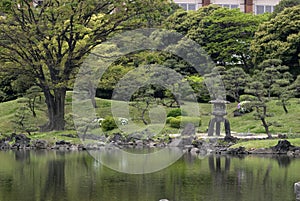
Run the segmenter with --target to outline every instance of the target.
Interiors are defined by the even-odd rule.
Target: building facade
[[[214,4],[233,9],[234,8],[239,8],[242,12],[258,14],[262,14],[266,12],[273,12],[274,8],[280,1],[281,0],[174,0],[175,4],[176,3],[184,9],[187,10],[196,10],[203,6],[208,6],[206,5]]]

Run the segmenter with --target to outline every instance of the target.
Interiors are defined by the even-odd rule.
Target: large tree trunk
[[[47,104],[48,117],[49,121],[44,125],[41,127],[41,131],[47,131],[60,130],[64,130],[65,124],[64,116],[65,110],[65,104],[66,88],[63,87],[61,88],[54,89],[52,94],[49,88],[45,87],[43,90],[45,98],[46,106]]]

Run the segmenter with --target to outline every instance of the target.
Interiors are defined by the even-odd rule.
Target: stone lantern
[[[215,132],[217,136],[220,136],[220,126],[222,122],[224,123],[225,131],[226,136],[231,136],[230,125],[229,121],[224,117],[227,114],[226,109],[226,104],[230,103],[229,102],[224,100],[216,99],[209,102],[213,104],[213,110],[212,115],[216,116],[214,118],[210,120],[209,125],[208,132],[208,136],[213,136],[214,130],[215,127]]]

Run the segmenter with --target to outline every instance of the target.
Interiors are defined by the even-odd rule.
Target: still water
[[[141,175],[135,175],[116,172],[102,165],[96,161],[86,152],[33,151],[0,151],[0,201],[125,201],[156,201],[165,198],[171,201],[294,201],[293,184],[300,180],[300,159],[295,159],[284,157],[274,157],[270,156],[260,157],[255,156],[237,157],[222,156],[218,157],[213,156],[201,158],[187,154],[171,166],[158,172]]]

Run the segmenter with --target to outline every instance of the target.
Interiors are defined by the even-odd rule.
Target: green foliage
[[[222,75],[223,80],[226,90],[226,94],[231,97],[237,102],[240,102],[240,97],[242,93],[243,93],[246,86],[247,82],[249,78],[249,75],[245,73],[243,69],[238,67],[234,67],[229,69]]]
[[[270,20],[260,25],[251,44],[251,50],[253,54],[254,63],[258,64],[267,59],[278,59],[282,60],[282,64],[290,67],[289,73],[290,71],[294,76],[299,74],[299,63],[300,43],[299,39],[300,19],[300,5],[285,9]]]
[[[189,83],[189,84],[193,89],[195,94],[196,94],[198,103],[199,102],[208,102],[210,99],[210,95],[205,83],[205,80],[203,76],[195,75],[190,75],[192,76],[187,76],[186,80],[187,79]]]
[[[17,75],[14,73],[1,72],[1,70],[0,71],[0,102],[2,102],[12,100],[16,98],[19,94],[20,92],[24,92],[24,90],[16,90],[15,83],[14,85],[16,78],[17,80]],[[0,69],[4,69],[3,68],[3,67],[0,63]]]
[[[299,133],[300,117],[299,119],[300,107],[299,100],[296,98],[291,98],[287,107],[290,112],[286,114],[282,109],[282,106],[277,105],[277,100],[272,99],[268,102],[266,102],[268,109],[268,113],[275,114],[271,117],[268,117],[268,121],[274,123],[278,122],[282,127],[271,126],[269,131],[273,134],[284,133],[289,133],[297,135]],[[234,117],[233,113],[237,107],[237,103],[229,103],[227,106],[227,118],[230,122],[232,131],[239,133],[247,133],[247,132],[256,134],[265,132],[264,128],[261,125],[261,121],[257,121],[253,116],[254,112],[245,114],[242,116]],[[10,134],[15,131],[16,127],[15,120],[15,114],[19,107],[23,107],[24,102],[20,103],[20,101],[15,100],[2,103],[0,103],[0,126],[2,134]],[[201,125],[197,130],[202,133],[205,133],[210,119],[211,119],[210,113],[212,112],[212,106],[208,103],[200,103],[199,106],[201,114]],[[111,115],[111,103],[115,100],[108,100],[95,98],[99,107],[95,109],[98,117],[106,117],[103,115]],[[46,106],[42,104],[37,109],[37,116],[35,119],[28,108],[28,121],[32,124],[39,125],[42,123],[46,122],[45,110]],[[72,129],[73,117],[71,113],[71,105],[66,105],[66,128],[71,129],[64,132],[66,134],[72,133],[76,134],[76,131]],[[92,123],[93,119],[82,120],[82,126],[77,128],[83,134],[87,125],[92,128],[96,128],[96,123]],[[179,129],[172,128],[169,123],[165,123],[163,131],[157,130],[163,134],[177,133]],[[43,138],[52,139],[52,132],[49,133],[37,134],[37,138]],[[250,100],[257,100],[250,95],[241,95],[241,101]],[[132,110],[131,105],[130,108],[131,112],[129,117],[133,120],[133,116],[138,116],[138,110]],[[95,131],[91,130],[94,134],[99,134],[99,130],[97,129]],[[141,120],[135,120],[135,123],[142,124]],[[158,128],[155,123],[152,128]],[[246,96],[251,98],[243,98]],[[186,101],[185,104],[189,104]],[[168,108],[164,109],[168,111]],[[113,129],[112,132],[116,132]],[[30,134],[34,135],[36,134],[32,133]],[[61,139],[58,136],[57,139]]]
[[[181,126],[181,118],[172,118],[170,121],[170,126],[174,128],[180,128]]]
[[[113,117],[109,116],[107,117],[102,121],[101,126],[104,132],[105,131],[109,131],[114,129],[118,127]]]
[[[41,89],[37,86],[32,86],[32,87],[27,90],[26,89],[26,93],[25,97],[27,98],[27,105],[30,110],[31,110],[33,117],[36,117],[36,113],[35,108],[36,110],[36,104],[37,98],[39,98],[39,102],[41,102]]]
[[[73,119],[73,115],[71,113],[67,113],[65,116],[65,123],[66,121],[65,129],[68,130],[75,130],[75,127]]]
[[[258,76],[259,80],[263,83],[265,89],[268,97],[270,99],[271,95],[276,94],[280,95],[284,89],[285,86],[289,85],[292,79],[292,75],[288,72],[289,68],[290,67],[282,65],[282,61],[278,59],[269,59],[265,60],[258,66],[261,71],[257,71],[260,75]]]
[[[167,117],[173,117],[184,116],[188,115],[186,114],[188,113],[180,108],[177,108],[170,110],[167,115]]]
[[[10,0],[2,0],[0,3],[0,14],[5,14],[10,12],[11,11],[12,1]]]
[[[170,126],[174,128],[183,128],[187,125],[189,124],[193,124],[196,128],[197,127],[201,126],[201,119],[198,117],[179,116],[175,118],[172,118],[170,121]]]
[[[273,12],[271,16],[273,18],[275,17],[281,12],[285,9],[291,7],[296,6],[300,4],[300,0],[281,0],[275,7]]]
[[[267,118],[272,116],[273,114],[268,111],[268,109],[267,105],[268,99],[266,98],[267,94],[267,91],[264,86],[262,82],[258,81],[263,78],[262,77],[263,75],[258,73],[254,74],[246,89],[245,88],[245,92],[253,96],[251,98],[255,97],[255,99],[250,102],[252,106],[252,108],[255,108],[255,113],[253,114],[256,120],[257,120],[261,121],[263,128],[264,126],[265,132],[268,136],[268,138],[272,138],[271,133],[270,135],[269,127],[272,126],[272,122],[267,121]]]
[[[39,129],[35,123],[30,120],[31,112],[29,108],[25,106],[22,106],[16,111],[14,120],[13,121],[15,125],[15,129],[19,131],[26,132],[30,135],[31,135],[31,132],[38,131]]]
[[[255,96],[247,94],[242,95],[240,96],[240,100],[241,102],[244,101],[253,101],[257,100]]]
[[[191,12],[183,11],[182,9],[178,10],[171,15],[167,20],[165,23],[166,28],[175,30],[180,33],[186,35],[186,34],[191,35],[192,39],[196,38],[196,34],[197,27],[201,22],[201,21],[204,17],[209,15],[215,10],[220,8],[219,6],[215,5],[211,5],[199,8],[196,12]]]
[[[237,110],[241,113],[247,113],[252,112],[253,108],[252,102],[250,101],[241,101],[239,104],[240,108]]]
[[[100,80],[99,84],[97,85],[98,87],[98,93],[100,93],[103,91],[109,91],[112,93],[116,85],[124,75],[134,68],[125,66],[118,65],[112,65],[106,70]]]
[[[245,142],[241,142],[236,144],[230,147],[233,148],[237,148],[241,146],[246,148],[247,150],[263,148],[269,148],[274,146],[278,144],[278,139],[273,139],[275,140],[250,140]],[[300,144],[300,140],[299,138],[297,139],[288,139],[289,142],[291,142],[291,144],[295,146],[299,146]]]
[[[213,68],[212,71],[204,76],[206,86],[209,92],[210,98],[211,100],[222,99],[224,98],[222,97],[226,97],[226,92],[224,86],[224,84],[222,78],[222,73],[224,72],[225,68],[221,66],[217,66]]]
[[[215,5],[201,7],[201,8],[194,12],[185,13],[182,11],[177,11],[167,20],[166,25],[168,28],[172,28],[190,38],[200,44],[208,53],[214,61],[222,65],[229,65],[242,64],[247,70],[252,66],[249,49],[250,43],[259,24],[263,21],[267,19],[265,16],[255,16],[251,14],[246,14],[236,9],[228,9]],[[176,19],[179,15],[183,19]]]
[[[282,61],[278,59],[267,59],[262,62],[262,63],[258,65],[258,68],[262,70],[258,71],[255,71],[255,75],[258,81],[259,81],[263,84],[266,95],[270,100],[271,96],[275,96],[279,99],[278,100],[277,104],[282,105],[283,108],[286,113],[288,113],[287,107],[289,99],[293,97],[294,96],[293,91],[290,90],[289,87],[293,79],[291,73],[288,72],[289,68],[288,66],[282,65]]]
[[[300,94],[300,75],[298,75],[296,79],[295,79],[293,83],[292,82],[290,86],[288,86],[288,88],[289,90],[293,92],[292,93],[296,96],[299,96]]]
[[[170,16],[169,16],[164,25],[167,29],[171,29],[175,30],[180,33],[186,35],[190,27],[185,23],[184,22],[188,19],[193,19],[191,18],[190,17],[191,13],[188,12],[181,9],[179,9],[175,12]]]
[[[272,126],[281,126],[281,124],[276,121],[270,121],[269,118],[274,116],[274,113],[270,112],[270,110],[267,104],[271,100],[271,95],[276,94],[278,97],[280,105],[282,105],[285,113],[288,113],[287,107],[288,101],[292,96],[292,95],[289,91],[288,87],[290,84],[292,76],[290,73],[286,72],[289,68],[287,66],[281,65],[281,61],[277,59],[269,59],[262,62],[259,66],[260,71],[256,70],[246,89],[245,92],[252,95],[248,100],[251,104],[251,108],[255,108],[255,112],[254,115],[255,119],[261,121],[262,124],[268,137],[271,138],[269,127]],[[247,96],[243,98],[247,100]]]
[[[6,64],[0,70],[11,73],[16,72],[20,75],[26,75],[35,78],[34,82],[42,88],[47,102],[49,122],[43,126],[43,130],[64,130],[64,99],[67,87],[72,86],[76,73],[83,60],[91,51],[97,45],[104,42],[115,33],[126,30],[149,26],[159,25],[174,9],[167,0],[160,0],[150,1],[138,0],[133,3],[127,0],[121,2],[116,0],[111,1],[105,0],[100,1],[90,0],[75,0],[65,2],[61,1],[44,1],[42,5],[35,9],[27,0],[20,0],[18,1],[11,1],[13,10],[7,14],[5,18],[0,20],[0,61]]]
[[[166,123],[169,124],[171,120],[175,118],[175,117],[170,116],[172,117],[167,117],[166,119]]]

